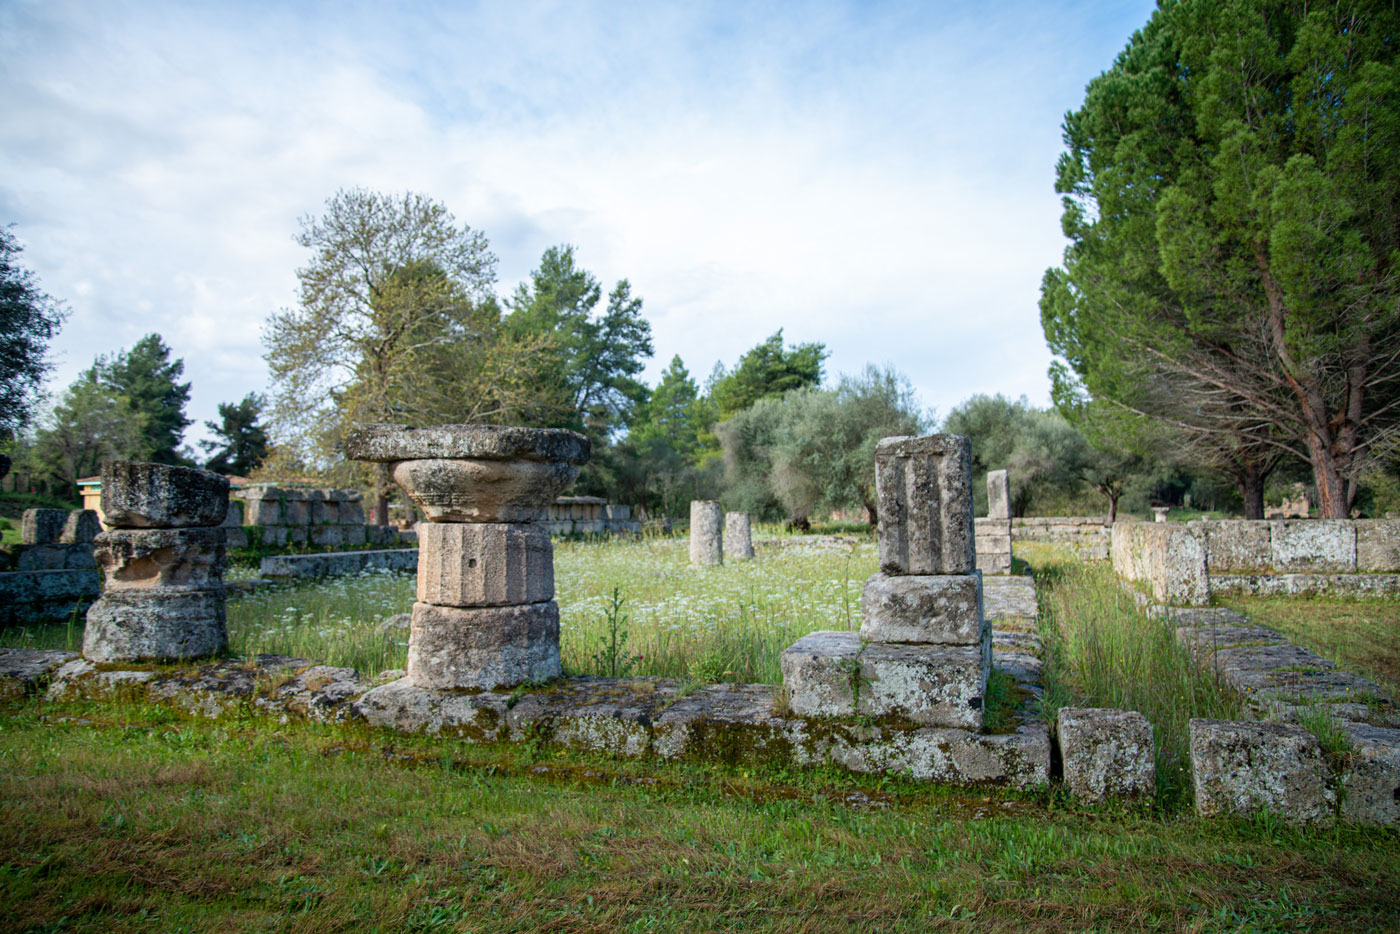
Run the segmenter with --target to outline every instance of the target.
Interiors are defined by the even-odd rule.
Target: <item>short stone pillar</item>
[[[591,454],[587,438],[566,430],[454,425],[421,428],[393,425],[370,425],[353,431],[345,446],[349,457],[388,464],[391,477],[429,518],[419,526],[418,589],[411,617],[406,678],[412,686],[431,689],[493,689],[549,680],[561,674],[558,607],[554,599],[552,546],[541,524],[558,494],[572,483]]]
[[[690,505],[690,519],[689,546],[690,564],[699,566],[723,564],[723,550],[722,536],[723,513],[720,504],[715,501],[692,501]]]
[[[187,659],[219,654],[227,649],[224,584],[225,534],[221,526],[228,508],[228,479],[212,472],[170,465],[116,461],[102,464],[102,510],[109,528],[94,537],[94,556],[107,577],[102,597],[88,611],[83,643],[83,657],[96,662]]]
[[[1009,521],[1011,517],[1011,508],[1008,473],[1005,469],[988,471],[986,480],[988,493],[988,517],[992,519],[1001,519]]]
[[[984,574],[995,575],[1010,574],[1012,569],[1012,525],[1009,486],[1007,470],[989,471],[987,478],[988,502],[988,518],[975,520],[977,566]]]
[[[752,545],[750,513],[725,513],[724,518],[724,538],[722,548],[723,553],[736,560],[748,560],[753,558],[755,553]]]
[[[970,441],[961,435],[886,438],[875,447],[881,571],[867,580],[862,595],[861,632],[817,632],[803,638],[784,652],[780,660],[793,712],[806,716],[887,715],[929,726],[980,729],[991,658],[991,633],[984,616],[981,573],[974,566]]]
[[[1171,507],[1163,506],[1155,506],[1150,508],[1154,515],[1154,521],[1157,523],[1164,523],[1168,521],[1168,514]]]

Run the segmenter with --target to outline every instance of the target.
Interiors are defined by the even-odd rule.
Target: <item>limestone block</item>
[[[323,499],[317,499],[310,502],[309,524],[313,526],[326,525],[340,525],[339,514],[340,503]]]
[[[1004,576],[1010,574],[1012,570],[1012,560],[1010,552],[1001,551],[983,552],[979,550],[976,561],[979,570],[986,575]]]
[[[1004,469],[988,472],[986,479],[988,494],[988,517],[994,519],[1005,519],[1009,521],[1011,517],[1011,507],[1008,472]]]
[[[722,518],[722,509],[717,501],[691,501],[690,508],[689,552],[691,565],[708,565],[723,564],[723,545],[721,536]]]
[[[289,495],[283,506],[283,516],[286,524],[290,527],[304,527],[310,524],[310,502],[303,497],[294,499]]]
[[[309,534],[308,527],[304,525],[296,525],[281,529],[266,529],[264,535],[275,532],[284,540],[280,543],[269,542],[275,544],[306,544],[309,540]]]
[[[74,550],[72,546],[57,544],[44,544],[42,545],[22,545],[15,549],[15,570],[23,572],[61,570],[69,567],[70,551]],[[86,567],[95,567],[91,559],[91,551],[86,551],[88,559]],[[78,549],[81,553],[85,549]]]
[[[921,725],[978,729],[982,727],[983,705],[990,666],[991,645],[990,636],[979,646],[936,646],[870,643],[860,657],[861,687],[857,705],[857,713],[875,716],[895,716]]]
[[[224,520],[220,523],[220,527],[227,529],[241,528],[245,523],[243,518],[245,509],[245,503],[236,499],[231,499]]]
[[[964,645],[981,645],[988,636],[983,610],[982,574],[975,572],[966,575],[898,575],[874,574],[864,584],[861,601],[862,624],[859,635],[868,642]]]
[[[729,513],[724,515],[724,538],[721,552],[736,560],[749,560],[755,556],[751,536],[751,522],[749,513]]]
[[[1110,799],[1150,800],[1155,792],[1155,760],[1152,726],[1139,712],[1111,709],[1079,708],[1061,708],[1058,714],[1058,737],[1067,791],[1085,801],[1098,802]]]
[[[559,651],[559,619],[557,605],[552,601],[515,606],[471,608],[444,607],[418,602],[413,607],[407,662],[407,678],[414,686],[438,689],[473,688],[485,690],[553,679],[562,673]]]
[[[1373,519],[1356,521],[1357,571],[1400,572],[1400,520]]]
[[[618,504],[611,504],[606,507],[605,516],[609,521],[631,521],[630,505]]]
[[[1400,825],[1400,730],[1361,724],[1348,724],[1343,727],[1352,741],[1354,754],[1341,782],[1345,791],[1341,807],[1342,819],[1359,824],[1394,826]]]
[[[1354,572],[1357,568],[1357,536],[1355,524],[1349,520],[1301,520],[1276,520],[1270,522],[1273,568],[1280,572],[1306,572],[1313,571]]]
[[[1160,602],[1176,605],[1200,606],[1209,601],[1210,588],[1206,565],[1205,532],[1197,523],[1152,523],[1119,521],[1112,528],[1111,558],[1115,572],[1130,580],[1146,582],[1150,587],[1154,598]]]
[[[66,518],[60,541],[66,544],[91,544],[97,534],[103,530],[96,510],[78,509],[69,512]]]
[[[281,501],[274,499],[255,499],[247,502],[246,517],[246,524],[269,527],[287,525],[287,519]]]
[[[878,510],[878,537],[880,568],[888,574],[950,575],[970,573],[975,567],[975,541],[972,510],[970,441],[958,435],[932,435],[920,437],[897,437],[880,440],[875,451]]]
[[[1248,815],[1261,810],[1293,822],[1324,823],[1331,821],[1336,796],[1326,783],[1327,769],[1316,737],[1303,727],[1277,723],[1226,721],[1192,718],[1189,723],[1191,770],[1198,816]]]
[[[313,525],[308,527],[308,536],[311,544],[323,547],[340,547],[343,543],[343,528],[338,525]]]
[[[212,472],[177,466],[126,461],[103,462],[101,502],[106,525],[118,528],[166,528],[216,526],[223,521],[228,508],[229,486],[227,478]]]
[[[554,598],[552,548],[547,533],[536,524],[458,523],[427,523],[421,529],[417,598],[422,603],[446,606],[469,607],[541,603]]]
[[[41,621],[63,621],[70,618],[75,608],[81,609],[101,593],[101,574],[96,570],[65,570],[25,571],[0,572],[0,626]]]
[[[362,524],[360,525],[342,525],[342,544],[347,547],[358,547],[367,544],[367,527]]]
[[[113,529],[101,533],[95,542],[94,555],[105,573],[107,593],[130,590],[211,590],[221,587],[226,555],[226,531],[221,528],[188,528],[184,529]]]
[[[346,455],[352,459],[383,462],[444,459],[523,460],[581,465],[589,460],[592,445],[584,435],[561,429],[536,429],[506,426],[472,425],[444,425],[419,428],[392,424],[372,424],[359,427],[350,433],[345,442]]]
[[[64,509],[35,508],[23,511],[21,521],[21,541],[25,544],[54,544],[59,543],[63,533],[68,514]]]
[[[110,662],[146,659],[183,659],[219,654],[227,649],[223,588],[215,590],[169,591],[160,589],[109,591],[88,610],[83,645],[83,657],[93,662]]]
[[[363,526],[367,523],[362,502],[357,500],[347,500],[340,503],[338,511],[338,517],[340,524],[348,526]]]
[[[247,532],[243,527],[237,528],[225,528],[226,548],[246,548],[248,544]]]
[[[601,535],[607,533],[607,524],[605,520],[601,519],[579,519],[573,521],[572,525],[574,534],[588,535]]]
[[[1273,558],[1269,522],[1262,520],[1222,520],[1201,522],[1206,538],[1208,570],[1212,574],[1224,572],[1259,573],[1270,571]]]
[[[523,522],[544,520],[549,505],[559,493],[576,479],[579,468],[570,463],[526,460],[445,459],[401,460],[391,465],[391,477],[433,522]]]
[[[858,634],[852,632],[820,631],[803,636],[780,655],[780,666],[788,696],[788,707],[798,716],[825,717],[849,716],[855,713],[856,692],[854,687],[858,682],[860,671],[861,640]]]

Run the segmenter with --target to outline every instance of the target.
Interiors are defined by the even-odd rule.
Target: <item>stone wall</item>
[[[1110,557],[1111,529],[1106,517],[1021,517],[1012,520],[1012,541],[1055,544],[1070,547],[1079,557],[1089,560],[1106,560]]]
[[[418,564],[418,549],[394,549],[390,550],[363,550],[335,553],[292,555],[275,555],[263,558],[260,564],[259,577],[271,579],[288,579],[356,574],[366,570],[416,571]]]
[[[1176,605],[1201,605],[1209,600],[1205,539],[1201,530],[1182,523],[1119,522],[1113,525],[1111,535],[1111,559],[1115,572],[1126,579],[1147,583],[1153,598],[1159,602]]]
[[[249,527],[257,527],[262,542],[275,546],[294,544],[356,548],[367,544],[394,545],[400,542],[400,532],[393,526],[367,525],[361,494],[352,490],[287,488],[259,485],[242,488],[234,493],[238,502],[230,504],[229,514],[224,523],[232,547],[243,547],[250,543]],[[234,517],[235,509],[241,509],[241,517]]]
[[[95,513],[89,510],[29,509],[21,517],[21,542],[0,551],[0,591],[0,626],[62,621],[83,610],[100,596],[100,576],[94,556],[94,538],[101,528]]]
[[[550,535],[589,534],[635,534],[641,531],[642,523],[631,516],[630,506],[608,503],[604,498],[587,496],[558,497],[546,510],[546,518],[539,523]]]

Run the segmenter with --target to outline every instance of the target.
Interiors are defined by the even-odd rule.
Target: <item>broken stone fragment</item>
[[[487,690],[549,680],[562,674],[559,651],[559,618],[557,605],[551,601],[506,607],[459,608],[439,606],[418,602],[413,606],[407,662],[408,679],[414,686],[437,689],[467,688]]]
[[[228,648],[225,620],[225,596],[223,590],[169,590],[160,588],[109,591],[88,610],[83,643],[83,657],[92,662],[184,659],[220,654]]]
[[[878,512],[878,539],[880,568],[887,574],[953,575],[970,573],[975,567],[975,541],[971,489],[971,453],[969,439],[956,435],[934,435],[919,437],[892,437],[880,441],[875,451]]]
[[[1293,823],[1330,823],[1337,798],[1327,782],[1328,771],[1317,738],[1303,727],[1277,723],[1212,720],[1194,718],[1189,721],[1191,768],[1197,815],[1204,817],[1231,815],[1249,816],[1261,810]]]
[[[212,472],[177,466],[126,461],[108,461],[102,465],[102,509],[107,525],[116,528],[169,528],[217,526],[223,522],[228,508],[229,486],[227,478]]]
[[[547,534],[540,526],[530,523],[428,523],[423,526],[419,552],[417,599],[423,603],[460,607],[512,605],[544,602],[554,598],[552,547]]]
[[[130,590],[209,590],[221,587],[225,560],[225,530],[221,528],[183,528],[179,529],[113,529],[98,534],[94,547],[94,557],[105,572],[107,592]]]
[[[1126,800],[1144,800],[1152,798],[1155,792],[1155,757],[1152,727],[1148,720],[1139,712],[1102,708],[1061,708],[1058,715],[1058,732],[1066,789],[1077,798],[1092,803],[1111,799]]]
[[[982,578],[979,572],[964,575],[909,575],[891,576],[878,572],[868,579],[862,591],[861,606],[862,620],[861,637],[870,642],[980,645],[986,638],[986,624],[984,619]]]

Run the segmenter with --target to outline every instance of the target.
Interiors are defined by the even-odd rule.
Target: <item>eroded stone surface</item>
[[[96,510],[82,509],[69,511],[59,540],[65,544],[91,544],[95,538],[103,529]]]
[[[1024,576],[983,578],[983,596],[984,616],[990,620],[1034,620],[1038,613],[1038,602],[1033,578]]]
[[[1007,519],[1009,535],[1009,525],[1011,517],[1011,508],[1008,473],[1005,469],[989,471],[986,478],[988,497],[988,519]]]
[[[530,522],[545,519],[549,503],[577,478],[578,466],[563,461],[465,459],[406,460],[395,462],[390,468],[392,478],[433,522]]]
[[[78,658],[76,653],[59,650],[32,650],[0,649],[0,699],[16,699],[32,693],[45,684],[61,666]]]
[[[1330,823],[1337,798],[1327,782],[1328,771],[1316,737],[1303,727],[1273,723],[1212,720],[1194,718],[1189,723],[1191,768],[1197,814],[1204,817],[1231,815],[1247,816],[1262,810],[1289,821],[1309,823]]]
[[[558,462],[581,465],[589,461],[591,446],[587,438],[575,432],[559,429],[538,429],[504,426],[466,425],[446,425],[417,428],[405,425],[371,424],[353,430],[345,441],[346,455],[352,459],[384,462],[440,459],[523,460]]]
[[[216,590],[168,590],[157,588],[109,591],[88,610],[83,643],[83,658],[96,662],[112,662],[151,659],[185,659],[221,654],[227,647],[224,594],[222,587]]]
[[[1098,708],[1060,708],[1057,729],[1066,789],[1077,798],[1087,801],[1151,799],[1155,791],[1155,758],[1152,727],[1145,717],[1134,711]]]
[[[1400,729],[1390,729],[1362,724],[1346,724],[1344,728],[1353,745],[1353,754],[1343,775],[1342,784],[1345,791],[1340,810],[1344,819],[1357,824],[1389,826],[1400,826]]]
[[[877,572],[867,580],[862,591],[861,606],[862,620],[861,637],[870,642],[915,643],[962,645],[981,645],[987,636],[982,603],[982,576],[976,572],[965,575],[910,575],[892,576]]]
[[[178,466],[126,461],[103,462],[101,503],[107,525],[116,528],[177,528],[221,525],[228,509],[229,485],[227,478],[213,472]]]
[[[751,536],[751,523],[749,513],[736,513],[724,514],[724,530],[723,553],[734,560],[747,560],[755,557]]]
[[[1400,520],[1386,519],[1356,520],[1357,571],[1400,573]]]
[[[690,508],[689,550],[690,564],[700,566],[721,564],[723,560],[723,545],[722,534],[723,516],[720,504],[715,501],[691,501]]]
[[[919,437],[892,437],[878,442],[875,453],[879,524],[877,530],[880,567],[887,574],[953,575],[970,573],[975,567],[975,542],[971,489],[971,455],[969,439],[955,435],[934,435]]]
[[[419,687],[492,689],[532,682],[543,682],[561,676],[558,606],[552,601],[515,606],[472,608],[443,607],[419,602],[413,608],[407,663],[408,679]]]
[[[424,603],[463,607],[509,605],[544,602],[554,598],[552,548],[547,533],[536,524],[461,523],[427,523],[421,530],[417,599]]]
[[[35,508],[24,510],[21,517],[21,542],[25,544],[58,544],[62,535],[68,513],[62,509]]]
[[[1273,569],[1279,572],[1354,572],[1357,568],[1357,535],[1355,525],[1350,520],[1303,520],[1277,520],[1269,522]]]
[[[209,590],[221,587],[225,561],[225,531],[221,528],[180,528],[176,529],[113,529],[98,534],[93,555],[105,573],[107,592],[160,588],[164,590]]]
[[[870,643],[860,657],[861,688],[856,712],[871,716],[896,716],[918,724],[979,730],[983,721],[983,705],[991,659],[989,634],[985,642],[976,646],[936,646]]]

